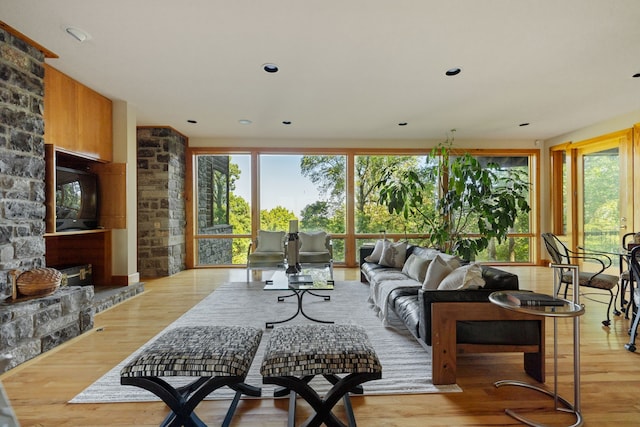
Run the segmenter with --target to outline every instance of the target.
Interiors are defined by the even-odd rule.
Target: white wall
[[[632,128],[635,124],[640,123],[640,109],[633,112],[612,118],[608,120],[604,121],[552,138],[545,141],[546,148],[568,142],[578,142],[622,130]]]
[[[141,281],[137,269],[137,157],[136,114],[133,108],[127,103],[123,101],[113,101],[113,162],[126,164],[126,186],[127,190],[126,199],[126,229],[112,229],[112,267],[114,276],[127,277],[127,285]]]

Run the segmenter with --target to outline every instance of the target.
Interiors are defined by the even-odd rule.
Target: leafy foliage
[[[514,168],[501,168],[497,163],[490,163],[485,166],[468,153],[456,154],[453,150],[453,137],[431,150],[423,176],[415,170],[405,170],[400,173],[388,168],[383,177],[377,184],[380,194],[380,203],[387,206],[389,212],[401,214],[405,219],[411,218],[422,226],[432,245],[447,253],[455,253],[466,259],[473,259],[477,253],[487,248],[491,239],[495,239],[500,243],[506,238],[509,231],[514,225],[520,212],[528,213],[530,209],[528,202],[528,184],[524,171]],[[437,184],[434,191],[433,183]]]

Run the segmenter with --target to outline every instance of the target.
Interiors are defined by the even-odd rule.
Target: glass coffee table
[[[312,296],[322,298],[326,301],[330,301],[330,295],[317,294],[315,291],[330,291],[334,289],[334,281],[330,279],[330,273],[328,269],[304,269],[298,274],[286,274],[285,271],[277,271],[271,280],[267,280],[263,289],[266,291],[291,291],[290,295],[278,296],[276,301],[281,302],[290,297],[297,297],[297,311],[292,315],[285,319],[277,321],[266,322],[265,327],[270,329],[276,324],[280,324],[288,322],[300,315],[314,322],[331,324],[333,321],[322,320],[314,318],[305,313],[303,307],[303,299],[304,295],[309,294]]]

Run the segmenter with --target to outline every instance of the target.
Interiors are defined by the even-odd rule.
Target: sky
[[[301,210],[309,204],[317,201],[321,198],[315,185],[307,178],[302,176],[300,169],[300,163],[301,155],[261,155],[260,170],[261,195],[260,202],[261,209],[271,209],[277,206],[282,206],[294,212],[296,216],[300,219]],[[239,180],[236,184],[235,194],[250,202],[251,198],[250,155],[231,155],[231,162],[238,164],[242,172]]]

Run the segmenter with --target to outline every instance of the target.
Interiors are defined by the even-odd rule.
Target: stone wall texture
[[[0,28],[0,297],[3,301],[11,292],[11,270],[25,271],[45,266],[45,181],[44,126],[44,55],[40,51]],[[16,366],[92,328],[95,310],[92,304],[94,290],[92,286],[80,287],[63,287],[50,296],[25,301],[0,304],[0,353],[13,356],[8,368]]]
[[[8,368],[12,368],[49,350],[93,328],[93,322],[95,311],[93,304],[94,290],[93,286],[68,286],[58,289],[53,295],[0,306],[0,348],[3,354],[11,354],[12,358]]]
[[[10,280],[9,271],[15,269],[24,271],[45,265],[45,249],[44,234],[45,230],[44,149],[44,82],[43,54],[23,41],[0,29],[0,295],[7,294],[10,289]]]
[[[198,185],[197,192],[198,212],[197,217],[198,233],[204,235],[233,234],[233,227],[228,224],[228,206],[229,192],[228,187],[222,190],[225,194],[222,201],[226,206],[227,214],[223,224],[219,222],[223,219],[216,218],[213,211],[216,200],[214,185],[216,171],[224,175],[229,176],[229,156],[199,156],[197,163]],[[233,264],[232,251],[232,239],[197,239],[197,262],[199,266]]]
[[[185,156],[187,141],[184,136],[172,129],[164,127],[156,128],[141,127],[137,131],[137,179],[138,183],[137,194],[138,234],[138,271],[142,277],[159,277],[172,275],[186,268],[185,258],[186,254],[185,240],[186,220],[186,212],[184,196],[185,184]]]

